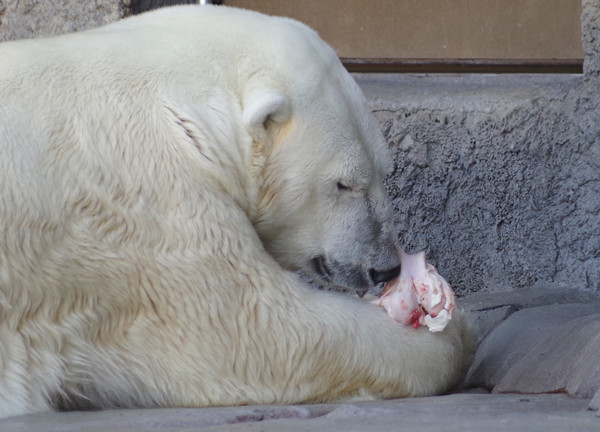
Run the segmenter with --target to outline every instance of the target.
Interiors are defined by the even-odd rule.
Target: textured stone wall
[[[113,22],[131,14],[135,14],[159,7],[177,4],[199,3],[196,0],[58,0],[0,0],[0,41],[49,36],[82,30],[95,27]]]
[[[600,74],[600,1],[596,0],[583,0],[582,5],[582,41],[585,58],[584,69],[584,74],[589,77],[593,77],[597,78]]]
[[[97,0],[93,1],[71,0],[0,0],[0,41],[48,36],[81,30],[113,22],[124,16],[125,11],[122,2],[118,0]]]
[[[599,37],[600,8],[598,0],[584,0],[582,22],[585,65],[583,75],[484,75],[461,76],[361,75],[355,77],[370,100],[394,152],[396,167],[387,184],[394,201],[396,222],[402,244],[410,251],[426,250],[430,259],[460,293],[479,291],[502,291],[539,284],[557,283],[584,290],[600,291],[600,82]]]
[[[593,110],[598,101],[580,93],[584,86],[584,78],[580,76],[380,76],[356,77],[369,99],[394,152],[396,167],[387,184],[394,201],[396,221],[401,242],[409,251],[426,250],[430,259],[459,292],[486,290],[504,290],[532,285],[539,281],[563,282],[584,289],[598,289],[600,282],[600,161],[598,135],[586,130],[588,121],[599,121]]]

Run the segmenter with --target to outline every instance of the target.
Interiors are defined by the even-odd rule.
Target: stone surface
[[[395,217],[401,243],[409,253],[425,250],[429,259],[459,294],[481,291],[501,291],[533,285],[536,281],[565,283],[578,289],[596,291],[600,288],[600,234],[597,229],[600,224],[600,144],[598,140],[597,92],[579,94],[587,84],[582,75],[430,75],[357,75],[356,79],[369,99],[394,153],[395,169],[387,184],[394,203]]]
[[[600,303],[600,292],[583,291],[571,286],[565,284],[549,283],[543,283],[539,282],[530,287],[508,291],[485,293],[486,292],[474,293],[461,299],[461,306],[469,311],[479,311],[488,310],[509,305],[514,307],[518,310],[525,308],[555,304],[574,303]]]
[[[600,390],[598,390],[594,397],[591,401],[588,407],[590,410],[594,411],[598,411],[598,416],[600,416]]]
[[[584,74],[587,76],[600,77],[600,42],[597,37],[600,33],[600,2],[597,0],[583,0],[582,5],[582,42],[584,53]]]
[[[494,392],[503,393],[511,392],[522,393],[547,393],[564,391],[574,397],[592,398],[600,388],[600,312],[580,318],[575,318],[561,326],[555,331],[551,333],[546,332],[541,339],[537,340],[535,345],[526,348],[526,353],[502,378],[494,388]],[[552,314],[557,307],[546,307],[546,313]],[[530,325],[536,325],[536,321],[530,321]],[[572,311],[576,314],[580,311]]]
[[[0,0],[0,41],[49,36],[78,31],[99,26],[113,22],[131,14],[138,14],[153,9],[170,5],[199,3],[199,0],[96,0],[92,1],[70,0]]]
[[[584,0],[582,6],[582,34],[585,59],[584,75],[355,75],[382,125],[395,157],[395,170],[387,183],[394,200],[396,223],[402,244],[409,253],[425,250],[430,260],[459,294],[482,291],[507,291],[537,283],[562,283],[579,290],[600,291],[600,166],[600,37],[600,3],[596,0]]]
[[[95,27],[118,20],[126,13],[121,0],[98,0],[92,1],[70,0],[0,0],[0,41],[56,35]]]
[[[468,394],[463,393],[437,397],[370,402],[292,406],[254,406],[221,408],[185,409],[120,410],[97,412],[52,413],[19,417],[0,420],[0,431],[21,432],[65,432],[85,430],[89,432],[181,431],[351,431],[374,432],[404,430],[415,432],[430,432],[442,430],[449,432],[460,432],[482,430],[489,432],[509,432],[526,429],[531,432],[545,432],[575,430],[579,432],[599,431],[600,419],[587,408],[589,400],[571,399],[564,395],[524,395]]]
[[[600,388],[600,315],[597,303],[560,304],[523,309],[513,314],[488,335],[477,351],[474,362],[465,380],[467,386],[479,386],[498,392],[537,393],[552,392],[565,392],[575,397],[591,398]]]
[[[477,293],[471,294],[459,300],[459,306],[468,313],[467,317],[477,336],[479,341],[483,340],[492,330],[513,313],[521,309],[546,305],[572,303],[596,303],[600,311],[600,293],[580,290],[565,285],[557,284],[538,283],[533,286],[505,292],[483,293]]]

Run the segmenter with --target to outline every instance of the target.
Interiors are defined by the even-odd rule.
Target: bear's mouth
[[[329,264],[324,256],[320,255],[311,259],[310,263],[314,273],[320,281],[328,285],[334,285],[343,286],[355,290],[358,296],[362,298],[368,290],[370,285],[368,280],[363,274],[362,270],[354,266],[344,265],[335,261]]]
[[[329,268],[326,264],[324,256],[318,256],[311,259],[311,264],[313,269],[319,277],[321,279],[329,283],[333,282],[332,281],[332,276],[331,272]]]

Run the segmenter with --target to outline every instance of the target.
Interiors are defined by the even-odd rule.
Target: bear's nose
[[[399,275],[401,266],[397,266],[390,269],[381,270],[371,269],[369,271],[369,275],[374,285],[376,285],[383,282],[387,282],[395,278]]]

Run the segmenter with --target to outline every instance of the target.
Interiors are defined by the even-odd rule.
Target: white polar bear
[[[374,305],[338,294],[309,289],[293,271],[301,269],[324,282],[361,289],[396,276],[399,264],[390,207],[381,181],[391,165],[385,142],[367,108],[363,96],[332,50],[310,29],[294,21],[223,7],[184,6],[160,10],[94,30],[53,38],[0,44],[0,377],[0,416],[8,416],[60,408],[151,407],[315,402],[347,397],[397,397],[434,394],[448,389],[459,379],[468,356],[463,319],[457,318],[440,334],[399,325]]]

